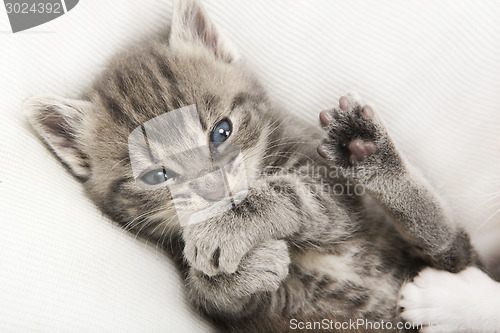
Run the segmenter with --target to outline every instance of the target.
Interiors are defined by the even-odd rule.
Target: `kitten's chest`
[[[306,274],[318,277],[320,276],[327,277],[332,282],[326,287],[343,287],[356,286],[360,289],[372,289],[374,281],[380,287],[380,279],[385,278],[393,273],[392,269],[386,265],[385,260],[377,254],[373,247],[368,247],[360,241],[352,240],[354,241],[347,241],[338,252],[319,252],[311,249],[298,253],[292,254],[292,263],[302,274]],[[391,278],[390,284],[395,285]]]
[[[377,314],[392,315],[400,283],[394,277],[391,271],[378,269],[381,263],[375,256],[366,256],[362,260],[358,254],[362,249],[358,243],[354,242],[343,247],[343,251],[337,254],[323,253],[311,250],[292,255],[292,264],[291,277],[288,282],[291,286],[304,288],[303,295],[311,305],[318,309],[322,309],[326,312],[346,316],[354,314],[361,317],[370,317]],[[301,313],[304,309],[294,309]]]

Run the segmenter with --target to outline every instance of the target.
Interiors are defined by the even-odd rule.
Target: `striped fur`
[[[457,272],[476,261],[467,236],[449,221],[445,209],[428,185],[407,166],[390,140],[382,125],[362,119],[357,112],[337,114],[336,122],[325,132],[302,123],[276,105],[266,93],[264,88],[210,21],[197,0],[176,1],[172,28],[117,55],[78,101],[51,97],[30,100],[31,122],[54,152],[83,183],[88,195],[103,212],[132,232],[153,240],[173,253],[185,275],[188,295],[198,308],[220,325],[235,331],[285,331],[293,318],[304,321],[328,318],[338,321],[342,318],[397,322],[396,300],[400,286],[426,265]],[[170,136],[170,143],[152,139],[150,143],[158,156],[165,157],[176,151],[188,151],[192,142],[207,142],[210,132],[221,119],[229,119],[234,126],[229,141],[241,150],[250,191],[244,201],[220,215],[201,223],[180,227],[178,217],[180,211],[188,211],[203,201],[202,197],[188,191],[183,194],[184,202],[173,206],[172,195],[167,187],[146,190],[138,185],[131,166],[128,143],[130,133],[149,120],[188,105],[197,105],[202,130],[188,137],[178,133],[157,133],[157,137]],[[363,175],[360,168],[351,168],[345,148],[357,136],[377,142],[378,152],[364,164],[372,174]],[[329,157],[326,161],[317,154],[316,146],[323,139]],[[357,184],[363,185],[366,192],[352,194]],[[371,331],[362,327],[353,331]],[[239,175],[228,173],[237,181]]]

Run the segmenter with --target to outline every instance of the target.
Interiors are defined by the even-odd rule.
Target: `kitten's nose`
[[[213,186],[202,189],[199,189],[199,194],[204,198],[209,201],[218,201],[226,197],[227,197],[227,191],[226,186],[224,182],[218,182],[214,184],[213,185]]]

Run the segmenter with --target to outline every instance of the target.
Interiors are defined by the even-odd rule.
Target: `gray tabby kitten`
[[[400,286],[426,266],[457,272],[477,262],[467,234],[453,223],[446,208],[427,183],[403,159],[371,108],[362,106],[352,98],[341,97],[340,106],[320,114],[324,130],[303,123],[274,104],[259,81],[245,66],[227,40],[223,39],[196,0],[176,1],[171,30],[153,37],[113,58],[108,67],[78,101],[56,97],[40,97],[29,100],[30,122],[54,152],[83,184],[89,196],[104,213],[133,232],[161,242],[175,254],[182,255],[179,265],[185,274],[189,297],[205,314],[228,328],[252,331],[283,331],[290,326],[289,319],[334,318],[397,321],[396,303]],[[183,193],[185,201],[173,205],[169,188],[159,184],[190,172],[190,165],[165,166],[151,159],[143,174],[134,176],[127,143],[130,133],[144,123],[167,112],[194,104],[199,112],[202,129],[189,135],[165,133],[176,140],[155,141],[148,143],[160,161],[175,151],[189,150],[193,141],[205,142],[221,155],[226,143],[238,146],[244,159],[249,191],[245,199],[228,210],[201,223],[179,226],[177,210],[188,212],[195,206],[210,203],[218,195],[209,188]],[[213,139],[221,123],[226,129],[223,138]],[[321,139],[322,144],[317,152],[316,145]]]

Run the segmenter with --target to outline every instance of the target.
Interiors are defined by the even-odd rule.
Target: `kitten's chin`
[[[148,217],[147,222],[143,226],[139,226],[140,231],[139,232],[147,234],[154,239],[160,239],[164,238],[168,235],[175,234],[179,232],[181,227],[176,213],[174,209],[169,209],[164,211],[160,211]]]
[[[189,214],[183,213],[178,214],[179,218],[179,223],[181,227],[194,224],[201,223],[208,221],[209,219],[216,218],[234,209],[246,196],[246,191],[243,192],[245,193],[239,192],[234,195],[228,197],[222,198],[220,200],[211,202],[203,209],[193,212]]]

